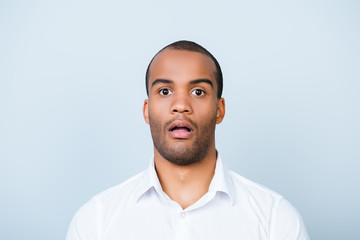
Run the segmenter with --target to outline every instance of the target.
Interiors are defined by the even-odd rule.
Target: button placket
[[[188,213],[182,210],[177,213],[177,219],[176,223],[175,232],[174,236],[175,236],[174,240],[180,240],[189,239],[189,230],[187,226],[187,217]]]

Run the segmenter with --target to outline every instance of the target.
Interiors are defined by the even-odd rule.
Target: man
[[[268,239],[272,240],[289,239],[309,239],[304,225],[297,211],[281,196],[226,169],[215,147],[215,126],[223,121],[225,110],[225,103],[222,97],[222,72],[217,60],[203,47],[191,41],[180,41],[168,45],[157,53],[150,63],[146,75],[146,87],[149,98],[144,101],[143,112],[145,120],[150,126],[154,147],[154,155],[148,169],[126,181],[95,196],[79,210],[73,219],[68,232],[67,240],[89,240],[142,239],[247,239]]]

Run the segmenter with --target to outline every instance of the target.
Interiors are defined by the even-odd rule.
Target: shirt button
[[[186,215],[187,214],[183,212],[179,215],[182,215],[180,216],[184,218]]]

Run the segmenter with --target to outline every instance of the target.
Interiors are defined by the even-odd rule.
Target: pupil
[[[196,95],[201,95],[201,91],[200,90],[196,90]]]
[[[166,95],[168,94],[168,90],[167,89],[163,89],[163,94]]]

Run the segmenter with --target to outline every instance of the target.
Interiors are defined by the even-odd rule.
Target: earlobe
[[[218,100],[217,113],[216,124],[220,124],[223,120],[225,115],[225,102],[224,98],[221,98],[219,99]]]
[[[145,99],[144,102],[143,109],[143,113],[144,119],[147,124],[149,124],[148,109],[148,99]]]

